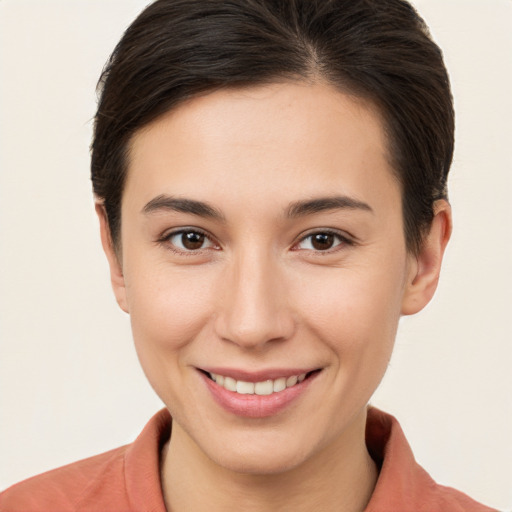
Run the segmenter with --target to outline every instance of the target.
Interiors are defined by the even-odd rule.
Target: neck
[[[371,496],[377,480],[377,469],[366,448],[364,437],[366,414],[365,410],[347,429],[340,438],[335,440],[314,456],[291,470],[277,474],[251,474],[235,472],[220,467],[204,455],[190,437],[174,422],[171,441],[165,447],[162,454],[162,483],[167,509],[176,512],[219,512],[232,509],[253,512],[279,512],[291,510],[298,512],[321,510],[325,512],[363,512]]]

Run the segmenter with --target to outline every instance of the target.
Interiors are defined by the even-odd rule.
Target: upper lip
[[[221,375],[225,377],[230,377],[237,381],[254,382],[261,382],[267,380],[273,380],[284,377],[286,378],[303,374],[307,374],[321,368],[280,368],[264,369],[256,371],[251,371],[239,369],[220,367],[200,367],[198,369],[211,374]]]

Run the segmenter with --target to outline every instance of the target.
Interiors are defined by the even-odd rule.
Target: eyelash
[[[202,250],[213,248],[217,251],[220,247],[208,233],[198,228],[180,228],[180,229],[166,233],[156,241],[172,251],[181,255],[194,255],[201,254]],[[302,236],[292,247],[293,251],[309,250],[316,254],[321,255],[331,254],[339,250],[339,246],[351,246],[355,245],[355,241],[347,236],[347,235],[331,229],[319,229]],[[182,249],[170,242],[172,238],[185,234],[195,234],[203,236],[213,247],[201,247],[196,250],[190,249]],[[316,235],[329,235],[334,237],[339,241],[334,247],[323,250],[307,249],[301,249],[296,247]]]
[[[339,250],[344,246],[354,246],[356,242],[351,238],[345,234],[335,230],[329,229],[318,229],[300,237],[298,242],[293,245],[292,249],[297,251],[304,250],[310,250],[316,254],[321,256],[331,254]],[[335,237],[339,243],[330,248],[324,250],[306,249],[295,249],[298,245],[310,239],[317,235],[329,235]]]
[[[163,234],[157,241],[159,244],[163,245],[167,248],[176,253],[182,255],[190,256],[199,254],[206,249],[211,247],[204,248],[202,247],[196,250],[186,249],[182,249],[171,243],[171,239],[177,236],[188,234],[195,234],[200,235],[212,245],[214,249],[218,249],[219,246],[208,233],[198,228],[180,228],[180,229]]]

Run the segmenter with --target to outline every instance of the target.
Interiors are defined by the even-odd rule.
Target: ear
[[[432,298],[437,288],[444,252],[452,231],[452,216],[450,204],[445,200],[437,200],[434,206],[434,217],[428,232],[425,236],[419,254],[411,256],[411,264],[402,303],[402,315],[408,315],[415,314],[424,308]]]
[[[95,209],[99,219],[102,246],[107,258],[110,270],[111,282],[112,286],[117,302],[121,309],[127,313],[129,312],[128,307],[125,282],[121,263],[115,250],[111,235],[110,229],[105,208],[102,202],[95,202]]]

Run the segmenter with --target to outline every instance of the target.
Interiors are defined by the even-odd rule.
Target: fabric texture
[[[166,512],[160,484],[160,452],[170,435],[172,422],[169,412],[164,409],[155,415],[146,426],[134,443],[42,474],[17,484],[0,494],[0,512]],[[457,490],[436,484],[426,471],[418,465],[399,425],[395,418],[374,408],[370,408],[368,412],[366,439],[368,450],[380,469],[377,485],[365,512],[492,512],[496,510],[480,504]]]

